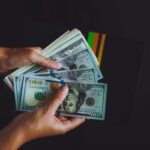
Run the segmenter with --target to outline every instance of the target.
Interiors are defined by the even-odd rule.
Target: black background
[[[108,100],[106,117],[106,121],[102,122],[93,121],[89,121],[77,129],[63,136],[57,137],[51,137],[32,141],[24,145],[21,149],[61,149],[100,149],[105,150],[110,149],[136,149],[147,150],[149,146],[149,138],[148,138],[150,126],[149,120],[150,108],[149,110],[150,98],[149,94],[150,60],[149,44],[150,26],[149,20],[150,14],[150,5],[148,5],[148,1],[126,0],[94,0],[90,1],[80,0],[73,1],[69,0],[54,0],[56,1],[49,0],[45,1],[33,0],[29,1],[17,0],[10,1],[6,0],[0,2],[0,42],[1,46],[14,47],[38,45],[44,47],[54,40],[60,35],[68,29],[79,28],[86,36],[88,31],[96,31],[108,34],[107,46],[105,47],[106,51],[104,54],[104,61],[102,65],[102,71],[105,77],[104,82],[107,82],[110,87],[108,93]],[[0,112],[1,128],[16,115],[14,104],[13,94],[9,91],[3,82],[1,83]]]

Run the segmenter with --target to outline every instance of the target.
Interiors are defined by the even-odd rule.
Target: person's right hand
[[[53,61],[41,55],[40,53],[42,49],[39,47],[33,47],[15,48],[8,48],[0,47],[0,72],[5,72],[9,70],[14,69],[25,66],[25,65],[36,64],[37,64],[46,68],[55,69],[59,69],[63,66],[60,63],[56,62]]]
[[[56,117],[55,114],[57,109],[63,101],[67,95],[68,93],[68,87],[64,86],[59,89],[57,93],[53,96],[49,102],[42,107],[39,107],[35,112],[31,113],[25,113],[19,116],[14,121],[14,123],[18,122],[18,123],[22,122],[19,126],[22,128],[28,129],[26,131],[26,136],[27,140],[29,140],[41,137],[49,136],[60,135],[65,133],[72,129],[73,129],[83,123],[85,119],[81,118],[74,118],[68,119],[62,116]]]
[[[14,134],[12,134],[13,139],[15,136],[18,140],[16,148],[17,147],[18,149],[21,145],[30,140],[42,137],[60,135],[64,134],[67,132],[73,129],[82,124],[85,120],[84,118],[75,118],[67,119],[66,117],[60,116],[55,116],[55,113],[60,104],[61,104],[67,95],[68,93],[68,87],[65,86],[65,87],[60,88],[53,97],[47,104],[42,107],[38,108],[35,112],[29,113],[24,113],[18,116],[14,119],[12,123],[7,126],[5,130],[10,131],[10,133],[13,129]],[[7,140],[5,141],[11,141],[7,135]],[[14,142],[12,138],[13,144],[14,146],[15,144],[15,140]]]

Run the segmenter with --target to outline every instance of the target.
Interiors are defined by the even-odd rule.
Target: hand
[[[32,64],[37,64],[42,66],[46,68],[56,69],[60,69],[62,66],[61,64],[48,59],[43,56],[38,53],[40,53],[42,49],[39,47],[28,47],[24,48],[14,48],[16,49],[10,48],[0,48],[0,72],[4,72],[13,69],[18,68],[27,65],[34,63]]]
[[[56,117],[55,114],[56,111],[59,106],[63,101],[66,96],[67,96],[68,92],[68,88],[66,86],[59,89],[59,90],[54,96],[47,104],[42,107],[38,108],[35,112],[29,113],[24,113],[15,118],[11,124],[7,127],[6,126],[7,133],[10,129],[10,131],[16,131],[13,137],[13,139],[16,137],[17,142],[15,142],[13,141],[13,146],[17,143],[15,149],[19,148],[21,145],[30,140],[42,137],[60,135],[64,134],[67,132],[75,128],[81,124],[86,120],[82,118],[74,118],[68,119],[65,117],[60,116]],[[7,135],[6,139],[7,143],[6,141],[7,145],[9,141],[10,144],[11,143],[11,139],[10,141]],[[12,150],[11,148],[8,150]],[[2,149],[1,146],[0,149]]]

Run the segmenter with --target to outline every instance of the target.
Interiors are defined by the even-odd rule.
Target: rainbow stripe
[[[104,48],[106,39],[106,34],[102,34],[100,37],[100,33],[94,32],[89,32],[88,37],[88,43],[91,48],[96,56],[97,56],[98,61],[100,66],[101,66],[103,55]]]

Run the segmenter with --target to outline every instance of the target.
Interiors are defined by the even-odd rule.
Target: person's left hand
[[[35,47],[17,48],[5,48],[1,47],[0,50],[0,72],[5,72],[9,70],[18,68],[26,65],[33,64],[37,64],[46,68],[57,69],[59,69],[63,66],[60,63],[52,61],[47,58],[46,58],[40,54],[38,53],[40,53],[42,49],[39,47]]]

